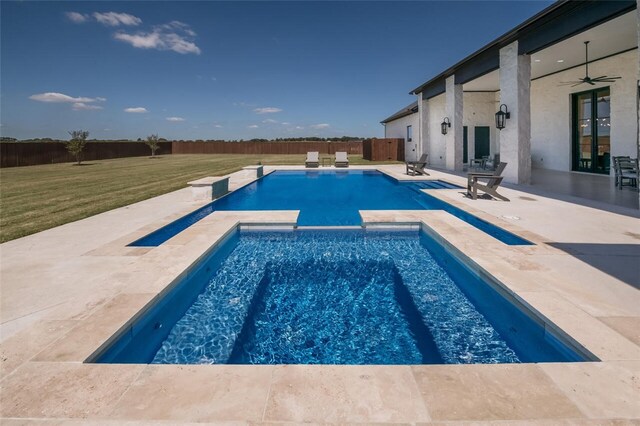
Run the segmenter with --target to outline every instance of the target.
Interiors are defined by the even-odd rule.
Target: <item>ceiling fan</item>
[[[589,41],[585,41],[585,77],[574,81],[566,82],[561,82],[560,85],[570,85],[573,87],[586,83],[591,85],[595,85],[596,83],[611,82],[621,78],[620,76],[609,77],[605,75],[593,78],[589,76],[589,72],[588,67],[589,63],[588,54],[588,47]]]

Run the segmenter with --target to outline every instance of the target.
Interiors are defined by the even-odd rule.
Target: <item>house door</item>
[[[609,174],[610,164],[610,131],[611,127],[610,114],[610,92],[609,87],[573,94],[572,99],[573,115],[572,170],[584,172]]]
[[[490,127],[486,126],[478,126],[474,128],[474,134],[475,140],[474,144],[475,150],[474,159],[481,159],[486,156],[490,156]]]
[[[467,164],[468,162],[468,128],[467,126],[463,126],[463,164]]]

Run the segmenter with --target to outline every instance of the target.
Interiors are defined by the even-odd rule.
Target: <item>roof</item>
[[[431,96],[444,92],[444,80],[452,75],[456,74],[456,83],[461,84],[478,77],[498,67],[499,50],[515,41],[519,41],[519,53],[531,54],[546,47],[622,14],[637,7],[636,1],[627,0],[615,1],[591,0],[559,0],[524,22],[411,91],[410,95],[426,92]]]
[[[382,124],[384,124],[412,114],[418,112],[418,101],[415,101],[387,118],[381,121]]]

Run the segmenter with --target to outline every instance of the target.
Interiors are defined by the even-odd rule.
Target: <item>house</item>
[[[414,136],[413,132],[419,130],[418,113],[418,101],[416,101],[380,122],[385,126],[385,138],[396,138],[405,140],[405,148],[404,146],[405,158],[408,161],[416,161],[418,148],[418,136]]]
[[[532,167],[555,170],[607,175],[613,174],[612,157],[620,155],[638,156],[640,134],[639,125],[640,59],[638,48],[640,37],[639,0],[625,1],[561,0],[409,92],[417,97],[417,101],[381,122],[385,125],[385,137],[405,137],[407,146],[414,143],[417,155],[428,152],[430,165],[451,170],[460,170],[472,159],[499,154],[501,160],[510,163],[504,174],[508,182],[529,184]],[[497,119],[502,118],[505,128],[497,129]]]

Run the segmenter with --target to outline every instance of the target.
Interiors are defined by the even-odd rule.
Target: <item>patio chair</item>
[[[348,157],[346,152],[336,152],[335,155],[335,166],[336,168],[341,167],[349,167],[349,162]]]
[[[634,159],[627,157],[617,157],[614,161],[614,166],[616,170],[616,184],[620,190],[624,186],[626,181],[628,186],[637,187],[638,177],[638,159]]]
[[[406,174],[409,175],[414,176],[417,174],[422,175],[429,176],[425,169],[427,162],[428,154],[422,154],[419,160],[414,162],[405,162],[406,168]]]
[[[489,155],[483,164],[483,168],[486,169],[490,170],[494,170],[496,167],[500,162],[500,154],[495,154],[492,159]]]
[[[505,201],[510,201],[509,199],[497,193],[497,191],[504,177],[501,175],[508,163],[500,162],[493,173],[482,173],[472,172],[468,174],[467,195],[476,200],[478,197],[477,192],[481,191],[492,197]],[[480,180],[486,180],[486,182],[480,182]]]
[[[620,178],[620,171],[618,165],[619,160],[622,159],[630,159],[630,157],[628,156],[613,156],[612,158],[614,171],[615,183],[615,187],[618,187],[619,182]]]
[[[319,167],[319,152],[307,152],[307,157],[305,161],[305,167],[310,168],[315,168]]]

